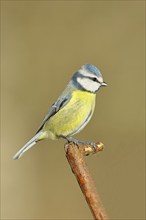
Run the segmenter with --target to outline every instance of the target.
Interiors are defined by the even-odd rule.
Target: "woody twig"
[[[85,161],[85,157],[83,156],[97,153],[103,150],[104,145],[100,142],[101,143],[97,143],[96,148],[92,148],[94,147],[90,145],[78,145],[78,146],[73,143],[69,143],[65,145],[66,156],[73,172],[76,177],[77,180],[84,196],[91,211],[94,218],[94,219],[99,220],[108,220],[107,214],[106,214],[98,194],[96,190],[95,185],[91,177],[89,170]]]

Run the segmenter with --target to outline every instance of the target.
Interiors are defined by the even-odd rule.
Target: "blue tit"
[[[71,137],[82,130],[87,124],[91,118],[93,114],[95,106],[96,93],[101,86],[105,86],[107,85],[103,80],[103,78],[98,68],[91,64],[86,64],[81,67],[73,76],[65,89],[54,104],[50,107],[40,127],[33,138],[24,145],[15,155],[12,159],[19,159],[23,154],[25,152],[38,142],[38,141],[46,139],[50,139],[55,140],[61,138],[66,138],[69,142],[77,140]]]

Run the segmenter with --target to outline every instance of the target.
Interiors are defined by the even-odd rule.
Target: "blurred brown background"
[[[130,219],[144,219],[145,200],[144,163],[145,156],[144,143],[144,57],[144,1],[33,1],[2,1],[1,15],[2,21],[1,31],[2,43],[2,143],[1,153],[2,185],[1,195],[2,219],[93,219],[65,157],[63,140],[54,142],[49,140],[40,143],[29,151],[19,161],[13,161],[12,157],[33,135],[39,126],[49,106],[53,103],[69,81],[73,73],[85,63],[92,63],[99,67],[109,87],[103,88],[98,92],[96,110],[90,124],[75,138],[104,142],[106,149],[97,156],[91,156],[86,159],[103,203],[110,219],[126,220]]]

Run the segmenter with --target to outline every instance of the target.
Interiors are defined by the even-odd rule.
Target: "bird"
[[[95,108],[96,96],[97,91],[103,86],[108,86],[103,80],[102,75],[100,71],[95,65],[91,64],[85,64],[76,72],[74,74],[64,90],[55,103],[50,107],[39,128],[34,136],[14,155],[13,159],[15,160],[20,158],[24,153],[38,142],[45,139],[50,139],[55,140],[61,138],[65,139],[69,142],[73,142],[77,145],[80,141],[72,137],[74,135],[81,131],[87,124],[90,120],[93,114]],[[93,141],[91,144],[94,145]]]

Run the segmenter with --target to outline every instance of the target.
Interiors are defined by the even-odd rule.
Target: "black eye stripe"
[[[88,78],[95,82],[102,83],[95,77],[85,77]]]

